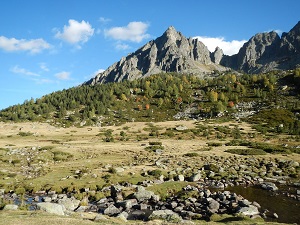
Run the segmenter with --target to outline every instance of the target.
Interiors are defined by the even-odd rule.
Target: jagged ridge
[[[132,80],[164,72],[174,72],[200,75],[213,73],[213,71],[225,71],[229,69],[243,71],[247,73],[253,73],[266,72],[276,69],[293,69],[300,64],[300,21],[287,33],[283,33],[281,39],[275,31],[269,32],[259,33],[249,39],[243,46],[236,55],[228,56],[223,54],[223,51],[218,46],[212,54],[202,42],[196,39],[185,37],[172,26],[165,31],[162,36],[149,42],[135,52],[123,58],[98,75],[83,84],[88,84],[93,85],[97,83],[119,82],[125,79]]]

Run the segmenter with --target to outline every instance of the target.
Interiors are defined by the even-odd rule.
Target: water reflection
[[[253,186],[249,187],[237,186],[227,188],[227,190],[234,192],[241,195],[250,201],[254,201],[258,202],[261,206],[262,210],[266,209],[270,211],[271,214],[276,213],[279,217],[278,219],[272,218],[268,218],[267,221],[279,222],[288,223],[300,223],[300,201],[292,199],[284,195],[264,190],[259,187]]]

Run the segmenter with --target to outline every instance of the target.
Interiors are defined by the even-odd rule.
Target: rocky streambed
[[[26,196],[23,200],[29,210],[41,210],[58,215],[71,215],[75,213],[89,213],[89,219],[95,221],[106,220],[110,217],[117,217],[124,221],[131,220],[140,220],[145,221],[155,219],[161,219],[174,222],[179,222],[185,220],[202,220],[209,221],[217,215],[224,215],[242,220],[246,217],[254,219],[260,218],[269,221],[273,221],[291,223],[298,223],[300,220],[300,216],[298,212],[300,208],[300,194],[298,190],[295,195],[297,199],[282,196],[278,190],[273,190],[278,187],[273,183],[268,182],[262,183],[260,187],[256,186],[244,187],[246,186],[227,186],[226,190],[216,189],[212,182],[199,182],[192,184],[186,184],[181,191],[169,197],[163,199],[158,195],[153,192],[146,189],[145,186],[150,186],[152,182],[147,181],[139,185],[133,185],[129,183],[125,185],[113,185],[105,187],[102,191],[106,192],[109,191],[109,195],[96,201],[93,201],[86,198],[82,200],[76,199],[72,193],[62,194],[57,194],[54,192],[50,192],[46,195]],[[17,210],[21,202],[21,197],[13,193],[2,194],[2,197],[15,203],[4,206],[4,210]],[[124,197],[129,189],[132,193]],[[272,190],[266,186],[272,187]]]
[[[52,191],[33,194],[23,199],[13,192],[5,193],[5,189],[0,191],[0,198],[12,203],[5,206],[4,210],[17,209],[23,200],[25,207],[31,210],[40,210],[59,215],[70,215],[76,213],[84,215],[88,214],[90,220],[106,220],[111,217],[118,217],[123,220],[142,220],[161,219],[169,221],[196,220],[203,220],[208,221],[213,220],[217,216],[227,216],[239,219],[246,218],[270,220],[291,223],[299,223],[300,184],[298,179],[299,163],[291,160],[273,159],[246,157],[236,157],[208,156],[195,159],[173,160],[161,157],[152,162],[159,169],[168,170],[167,174],[158,176],[154,179],[148,174],[153,174],[153,171],[143,171],[144,181],[137,184],[126,183],[109,185],[98,191],[82,188],[81,193],[84,198],[76,199],[77,191],[62,194]],[[159,196],[148,188],[158,186],[172,182],[183,187],[180,191],[174,192],[167,190],[170,194],[165,196]],[[103,198],[96,200],[90,197],[97,192],[103,193]],[[193,161],[198,164],[193,165]],[[123,171],[127,169],[124,166]]]

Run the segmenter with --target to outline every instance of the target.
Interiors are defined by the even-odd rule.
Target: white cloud
[[[115,47],[117,50],[124,50],[122,51],[130,49],[130,46],[126,44],[118,43],[117,43]]]
[[[226,41],[224,37],[211,37],[201,36],[197,36],[193,38],[195,38],[202,42],[207,46],[209,51],[212,52],[214,52],[216,47],[218,47],[222,49],[225,55],[231,55],[236,54],[246,41],[247,40],[240,40]]]
[[[21,68],[17,65],[13,67],[13,69],[12,67],[10,71],[17,74],[21,74],[23,75],[30,76],[39,77],[40,75],[36,73],[35,73],[23,68]]]
[[[83,20],[80,22],[71,19],[68,21],[69,25],[65,25],[63,29],[63,32],[57,31],[57,33],[55,35],[56,38],[63,40],[71,44],[85,43],[86,42],[93,36],[94,32],[94,28],[87,22],[86,22]]]
[[[148,23],[140,22],[130,22],[127,26],[123,27],[114,27],[107,30],[104,30],[104,33],[106,37],[110,37],[116,40],[129,41],[140,43],[143,39],[146,39],[150,37],[150,35],[146,33],[149,26],[149,24]]]
[[[103,17],[100,17],[99,20],[99,22],[103,23],[101,24],[106,24],[111,21],[111,19]]]
[[[46,64],[47,63],[40,63],[40,68],[44,71],[48,72],[49,70],[49,69]]]
[[[98,70],[94,72],[92,76],[94,77],[95,76],[99,74],[100,73],[104,72],[106,70],[102,69],[98,69]]]
[[[27,51],[33,54],[39,53],[45,49],[47,49],[51,48],[51,45],[42,39],[33,39],[29,40],[23,39],[9,38],[2,36],[0,36],[0,48],[4,49],[4,50],[9,52],[20,51]]]
[[[264,32],[269,32],[267,33],[274,31],[280,36],[282,35],[283,31],[279,29],[271,29]]]
[[[57,78],[60,80],[70,80],[70,72],[62,71],[63,72],[56,73],[55,76]]]
[[[49,79],[41,78],[43,79],[31,79],[37,83],[35,84],[49,84],[54,83],[54,81]]]

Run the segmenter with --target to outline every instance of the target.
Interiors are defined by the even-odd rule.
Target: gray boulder
[[[18,205],[10,204],[6,204],[8,205],[4,205],[6,206],[2,209],[6,211],[11,211],[18,210],[19,206],[18,208]]]
[[[58,202],[58,204],[62,205],[67,209],[65,210],[73,211],[79,206],[80,202],[80,200],[78,200],[73,197],[71,198],[63,199],[59,199]]]
[[[219,209],[220,205],[218,201],[217,201],[212,198],[207,198],[208,202],[208,210],[212,213],[217,213]]]
[[[37,203],[37,209],[40,210],[53,214],[58,215],[65,215],[64,210],[65,212],[65,207],[62,205],[54,203],[44,202],[40,202],[42,203]]]
[[[278,189],[278,188],[274,183],[270,182],[263,182],[261,185],[262,189],[268,190],[271,191],[277,191]]]
[[[140,186],[137,187],[137,192],[134,193],[133,197],[139,202],[145,201],[146,200],[150,200],[151,198],[157,201],[159,200],[159,196],[155,195],[154,192],[146,190],[144,187]]]
[[[177,180],[183,182],[185,180],[184,176],[180,174],[180,175],[177,176]]]
[[[249,205],[248,207],[239,207],[237,211],[237,213],[240,213],[247,216],[251,216],[258,215],[260,214],[258,210],[258,208],[253,205]]]
[[[148,219],[151,220],[159,219],[161,220],[165,220],[171,222],[178,222],[182,221],[182,218],[176,213],[171,210],[157,210],[152,212]]]
[[[190,181],[192,182],[196,182],[200,180],[202,176],[200,172],[194,174],[190,177]]]
[[[113,216],[117,215],[121,213],[121,210],[116,207],[112,204],[113,205],[110,205],[105,209],[103,213],[104,215]]]

